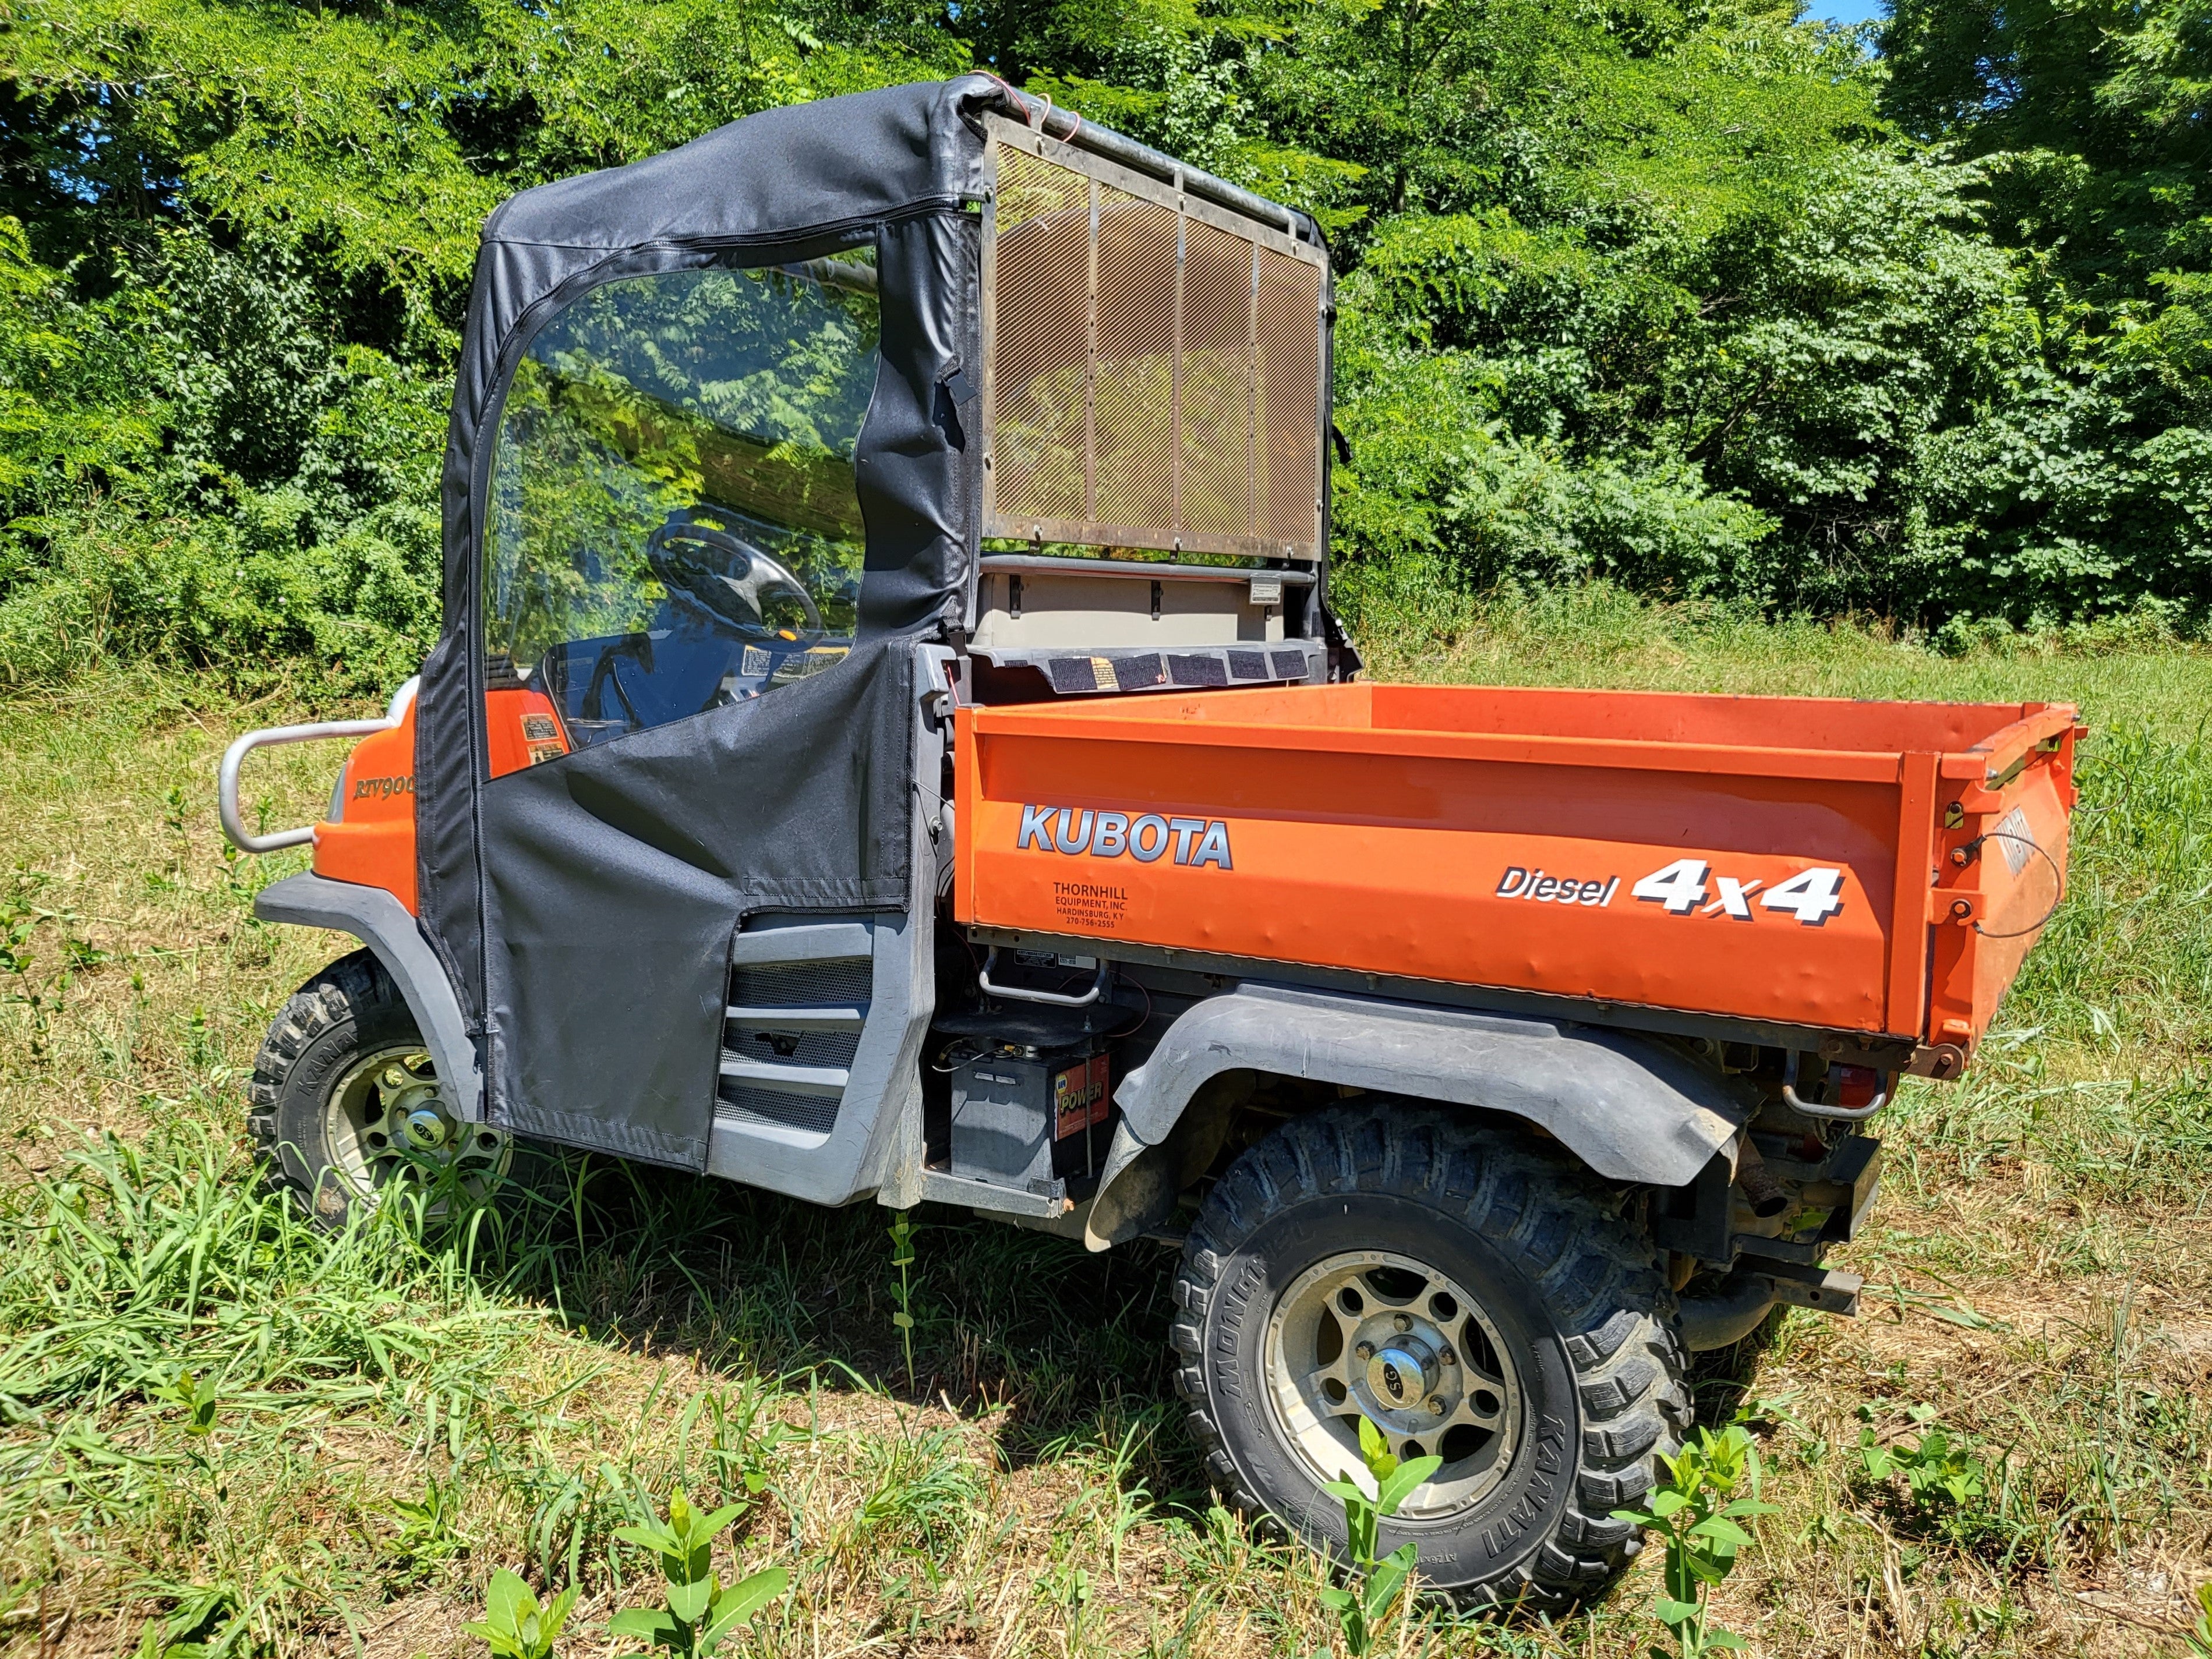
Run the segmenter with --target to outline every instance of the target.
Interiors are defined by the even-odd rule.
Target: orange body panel
[[[1927,704],[1356,684],[963,709],[958,714],[956,914],[963,922],[1041,934],[1110,940],[1972,1046],[2032,942],[1987,937],[2032,924],[2051,901],[2065,860],[2074,711],[2061,706]],[[1967,844],[2013,814],[2017,840]]]
[[[361,739],[348,757],[339,785],[342,818],[315,825],[313,870],[326,878],[385,888],[396,896],[411,914],[418,910],[414,781],[415,762],[415,708],[410,700],[398,727]]]
[[[496,778],[567,754],[570,750],[564,726],[555,704],[542,692],[517,686],[490,690],[486,696],[486,727],[490,777]]]
[[[327,878],[380,887],[395,894],[411,914],[417,911],[417,873],[415,806],[415,707],[410,701],[398,727],[362,739],[348,757],[340,786],[343,817],[315,825],[314,871]],[[557,712],[547,696],[533,690],[504,687],[486,694],[487,732],[491,775],[496,777],[568,752],[567,738]]]

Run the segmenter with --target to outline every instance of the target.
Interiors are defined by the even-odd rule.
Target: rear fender
[[[1186,1109],[1209,1080],[1232,1070],[1269,1073],[1490,1111],[1519,1118],[1549,1133],[1599,1176],[1621,1183],[1687,1184],[1741,1128],[1753,1107],[1723,1079],[1662,1045],[1625,1034],[1512,1015],[1468,1012],[1249,981],[1186,1011],[1142,1066],[1130,1071],[1115,1094],[1122,1114],[1085,1233],[1094,1250],[1133,1237],[1166,1219],[1180,1187],[1165,1166],[1187,1162],[1188,1149],[1171,1146]]]
[[[304,873],[276,882],[256,896],[254,914],[264,921],[331,929],[352,934],[371,950],[396,982],[430,1052],[447,1106],[459,1121],[475,1122],[482,1119],[482,1083],[476,1046],[470,1037],[451,981],[421,932],[414,915],[387,890]]]

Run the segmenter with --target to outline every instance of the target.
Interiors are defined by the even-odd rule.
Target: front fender
[[[463,1121],[481,1121],[483,1091],[476,1045],[470,1037],[450,979],[422,935],[415,918],[392,893],[382,888],[333,880],[308,872],[283,879],[263,890],[254,900],[255,915],[264,921],[326,928],[352,934],[368,946],[393,978],[421,1031],[454,1115]]]
[[[1138,1203],[1112,1189],[1145,1167],[1144,1151],[1163,1146],[1203,1083],[1225,1071],[1249,1070],[1492,1111],[1520,1118],[1548,1132],[1599,1176],[1621,1182],[1686,1185],[1742,1127],[1751,1107],[1722,1079],[1658,1042],[1605,1029],[1249,981],[1186,1011],[1142,1066],[1129,1073],[1115,1094],[1123,1115],[1092,1213],[1094,1249],[1158,1224],[1158,1194]]]

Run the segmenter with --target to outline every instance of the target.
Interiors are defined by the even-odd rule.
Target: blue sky
[[[1809,20],[1850,23],[1876,20],[1881,15],[1880,0],[1813,0],[1806,13]]]

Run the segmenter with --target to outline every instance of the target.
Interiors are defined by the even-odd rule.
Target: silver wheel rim
[[[1282,1443],[1319,1483],[1334,1480],[1362,1468],[1358,1425],[1362,1416],[1374,1422],[1401,1460],[1433,1453],[1446,1459],[1431,1480],[1411,1492],[1398,1512],[1401,1521],[1443,1520],[1482,1500],[1504,1480],[1522,1434],[1523,1389],[1498,1328],[1482,1305],[1450,1276],[1410,1256],[1382,1250],[1334,1254],[1305,1270],[1278,1300],[1267,1328],[1265,1367],[1272,1422]]]
[[[434,1068],[428,1053],[414,1044],[390,1045],[363,1054],[341,1076],[326,1098],[325,1131],[331,1171],[353,1197],[373,1204],[382,1188],[398,1174],[410,1168],[426,1174],[454,1169],[463,1192],[472,1198],[483,1197],[493,1180],[506,1174],[512,1159],[512,1141],[502,1129],[456,1121],[441,1096]]]

